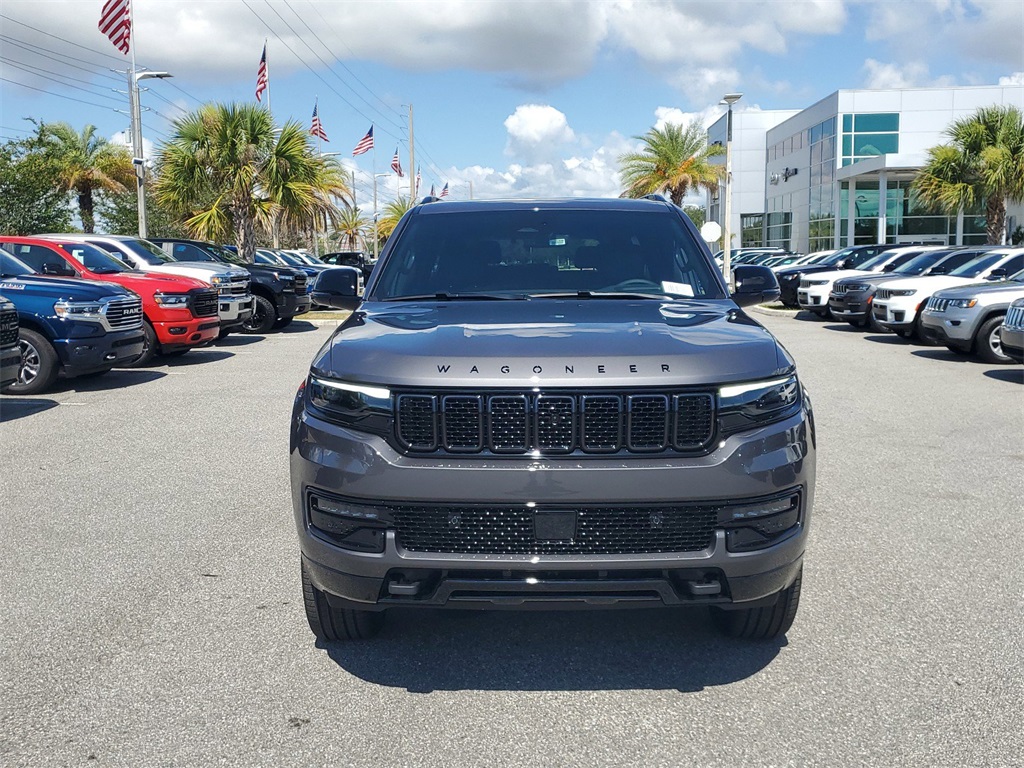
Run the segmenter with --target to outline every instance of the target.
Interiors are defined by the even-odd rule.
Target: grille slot
[[[555,394],[513,393],[486,395],[455,393],[440,395],[414,393],[398,394],[396,432],[399,445],[413,452],[445,451],[455,453],[493,452],[499,454],[522,454],[534,451],[546,454],[570,453],[577,450],[596,453],[677,451],[694,452],[704,449],[714,436],[716,415],[714,396],[705,392],[678,393]]]
[[[535,538],[534,509],[503,506],[451,506],[441,507],[419,506],[395,506],[387,509],[395,522],[397,542],[408,551],[471,554],[626,554],[700,551],[712,545],[717,517],[716,508],[702,506],[632,507],[604,506],[574,507],[577,522],[575,536],[570,540],[546,541]]]
[[[193,289],[189,294],[188,305],[190,310],[194,317],[200,317],[215,316],[218,312],[219,297],[217,289]]]
[[[19,323],[18,314],[16,309],[5,309],[0,312],[0,346],[6,347],[14,344],[18,341],[19,333]]]
[[[242,276],[231,276],[227,282],[220,285],[219,292],[219,296],[223,298],[229,298],[237,296],[243,296],[249,294],[250,278]]]
[[[935,296],[929,298],[925,309],[936,312],[945,312],[949,303],[949,299],[934,297]]]

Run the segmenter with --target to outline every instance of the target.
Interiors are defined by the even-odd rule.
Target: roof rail
[[[436,196],[431,196],[429,195],[424,197],[420,200],[419,204],[425,204],[429,203],[440,202],[442,199]]]
[[[643,199],[652,200],[652,201],[668,203],[670,202],[663,194],[657,193],[652,194],[644,195]]]

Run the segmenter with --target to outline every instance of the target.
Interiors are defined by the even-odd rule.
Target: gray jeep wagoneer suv
[[[772,272],[760,266],[737,266],[732,296],[691,222],[679,209],[660,199],[455,202],[427,200],[407,213],[391,236],[361,300],[349,270],[324,271],[314,289],[324,303],[355,310],[318,352],[296,397],[291,426],[291,477],[306,613],[313,632],[324,641],[372,637],[390,607],[513,608],[707,606],[724,633],[747,638],[776,638],[788,630],[796,614],[815,477],[815,435],[810,403],[787,351],[740,307],[779,297]]]

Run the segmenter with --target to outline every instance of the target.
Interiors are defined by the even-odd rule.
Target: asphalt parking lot
[[[719,639],[703,612],[475,613],[395,613],[378,641],[317,648],[303,616],[288,485],[287,426],[291,400],[310,359],[331,329],[297,321],[286,332],[266,337],[237,337],[155,367],[65,383],[46,396],[0,399],[2,474],[0,589],[0,764],[5,766],[94,765],[347,765],[456,766],[1021,765],[1024,753],[1024,564],[1021,521],[1024,495],[1024,373],[833,323],[778,313],[757,315],[794,353],[816,409],[819,437],[817,500],[800,613],[785,642],[753,644]]]

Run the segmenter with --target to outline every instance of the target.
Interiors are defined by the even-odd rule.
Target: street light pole
[[[173,77],[169,72],[135,72],[134,68],[129,73],[129,96],[131,115],[131,126],[133,153],[133,165],[135,170],[137,182],[138,219],[139,237],[144,238],[148,236],[145,197],[145,170],[142,131],[139,80],[150,78],[163,79]]]
[[[731,284],[731,227],[732,205],[731,190],[732,174],[731,154],[732,134],[732,106],[742,97],[742,93],[731,93],[725,95],[720,103],[727,104],[726,168],[725,177],[723,229],[723,274],[727,284]]]
[[[373,174],[373,200],[374,240],[373,244],[374,252],[374,262],[378,257],[378,245],[379,241],[378,230],[378,208],[377,177],[387,177],[391,174],[385,173]]]

